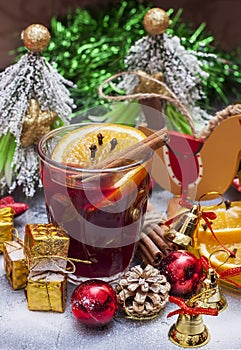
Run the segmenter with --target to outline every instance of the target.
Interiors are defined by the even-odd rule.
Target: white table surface
[[[178,306],[168,303],[157,319],[149,321],[136,321],[120,318],[116,318],[108,325],[101,329],[90,329],[79,323],[71,313],[70,298],[75,286],[71,284],[68,285],[68,298],[65,313],[29,311],[23,290],[14,291],[9,284],[3,268],[3,257],[0,255],[0,350],[26,349],[55,350],[77,349],[86,350],[154,350],[159,349],[163,350],[180,349],[168,340],[168,332],[171,326],[176,321],[177,316],[167,319],[167,314]],[[208,316],[203,316],[204,322],[211,334],[211,340],[200,349],[227,349],[241,349],[241,293],[222,288],[223,293],[226,297],[228,304],[228,308],[216,317]],[[27,201],[29,205],[28,211],[15,220],[15,225],[18,229],[21,237],[26,223],[46,223],[47,221],[42,191],[39,191],[35,197]],[[152,203],[161,210],[165,210],[170,194],[164,191],[154,191],[152,198]],[[241,194],[232,189],[228,193],[228,197],[233,200],[241,200]],[[13,194],[16,201],[26,201],[19,192]]]

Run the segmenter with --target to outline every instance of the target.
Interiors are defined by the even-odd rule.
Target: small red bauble
[[[204,274],[202,265],[201,260],[196,257],[188,251],[179,250],[171,253],[169,255],[162,259],[159,269],[162,274],[165,275],[168,281],[171,285],[171,290],[168,294],[183,297],[188,297],[196,292],[200,286],[200,282],[204,278]]]
[[[100,280],[92,279],[94,280],[89,280],[82,283],[75,289],[71,297],[71,302],[72,312],[75,317],[82,323],[88,326],[97,327],[105,325],[110,322],[113,318],[117,310],[118,305],[116,293],[109,283]]]

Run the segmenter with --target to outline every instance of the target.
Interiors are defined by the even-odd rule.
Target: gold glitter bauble
[[[25,47],[31,51],[32,52],[40,52],[44,50],[44,49],[48,47],[50,40],[50,34],[47,28],[44,26],[40,24],[33,24],[29,26],[22,32],[21,37],[24,43]]]
[[[165,32],[169,25],[169,18],[167,14],[163,9],[157,8],[153,8],[146,13],[144,17],[144,21],[143,22],[145,30],[151,35],[157,35]]]

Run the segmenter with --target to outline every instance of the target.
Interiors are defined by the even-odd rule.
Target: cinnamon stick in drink
[[[88,168],[91,172],[89,173],[82,174],[82,184],[90,181],[99,180],[100,175],[96,175],[90,170],[100,169],[104,169],[102,170],[113,168],[120,167],[136,162],[140,161],[144,159],[149,155],[151,151],[154,151],[164,146],[169,140],[169,136],[166,127],[155,132],[144,139],[140,141],[126,149],[112,155],[100,162]],[[70,177],[72,178],[67,181],[74,181],[80,179],[80,175]],[[105,176],[105,172],[100,176]]]
[[[163,146],[168,142],[169,138],[166,127],[155,132],[146,138],[140,141],[126,149],[111,156],[99,163],[89,168],[90,169],[105,169],[118,167],[126,165],[136,161],[144,159],[149,154],[151,150],[155,151]]]

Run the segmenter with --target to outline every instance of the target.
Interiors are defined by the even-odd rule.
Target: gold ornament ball
[[[32,52],[40,52],[44,50],[49,45],[50,39],[50,34],[47,28],[44,26],[40,24],[33,24],[29,26],[22,32],[22,33],[21,37],[24,43],[25,47],[31,51]]]
[[[145,14],[143,23],[144,25],[145,30],[151,35],[156,35],[161,34],[165,32],[169,25],[169,18],[167,14],[163,9],[158,8],[154,8],[152,9],[151,9]]]

